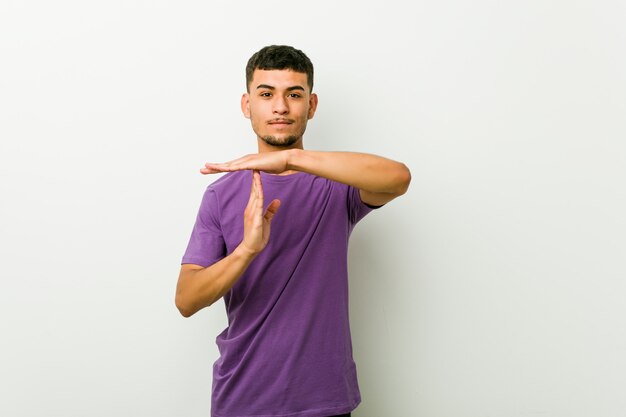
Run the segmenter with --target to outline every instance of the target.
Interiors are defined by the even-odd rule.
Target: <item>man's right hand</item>
[[[188,317],[218,300],[232,287],[245,271],[254,257],[264,249],[269,240],[271,220],[276,213],[280,205],[280,200],[273,200],[264,212],[264,199],[260,175],[260,171],[253,171],[250,198],[244,212],[244,237],[239,246],[229,255],[217,262],[207,267],[191,264],[182,264],[177,286],[176,297],[176,304],[182,315]]]
[[[244,213],[244,236],[239,248],[254,257],[263,250],[269,241],[270,231],[270,226],[272,219],[278,210],[280,205],[280,200],[274,199],[264,212],[264,197],[261,180],[260,172],[255,169],[252,173],[252,182],[249,200]]]

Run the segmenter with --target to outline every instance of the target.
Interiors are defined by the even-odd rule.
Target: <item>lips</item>
[[[293,121],[288,119],[281,119],[277,120],[273,120],[268,123],[271,125],[288,125],[293,123]]]

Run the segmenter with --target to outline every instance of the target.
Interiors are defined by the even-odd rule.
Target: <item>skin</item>
[[[243,94],[241,101],[241,108],[245,117],[251,120],[252,128],[256,134],[259,141],[259,152],[265,152],[280,149],[298,148],[303,149],[302,139],[307,123],[314,115],[317,107],[318,99],[317,94],[311,93],[307,81],[306,74],[288,70],[280,71],[256,70],[248,89],[248,93]]]
[[[279,212],[280,200],[274,200],[265,207],[260,171],[278,175],[287,175],[301,171],[353,186],[359,190],[362,201],[373,206],[380,206],[407,192],[411,177],[408,168],[402,163],[375,155],[349,152],[329,152],[307,151],[303,149],[303,137],[308,120],[313,119],[318,103],[318,96],[309,90],[306,74],[287,70],[256,70],[247,91],[241,98],[241,108],[245,117],[250,119],[253,130],[257,136],[258,152],[224,163],[207,163],[200,171],[204,175],[242,170],[252,170],[251,192],[244,214],[244,235],[242,241],[232,253],[216,263],[205,268],[199,265],[182,264],[176,294],[176,305],[183,316],[188,317],[218,300],[234,285],[257,255],[264,249],[270,239],[272,218]]]

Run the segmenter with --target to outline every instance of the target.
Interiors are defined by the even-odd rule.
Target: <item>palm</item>
[[[271,220],[277,211],[280,205],[280,200],[272,200],[264,214],[264,199],[262,186],[259,172],[254,169],[250,197],[244,213],[244,236],[243,243],[247,249],[254,253],[258,253],[262,251],[269,241]]]

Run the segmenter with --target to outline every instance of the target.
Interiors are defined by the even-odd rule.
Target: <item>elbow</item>
[[[399,196],[405,194],[408,190],[411,180],[411,174],[409,168],[405,164],[401,163],[397,173],[397,184],[396,195]]]
[[[176,304],[176,306],[179,312],[184,318],[188,318],[192,316],[194,313],[190,310],[178,304]]]
[[[186,318],[190,317],[202,309],[209,306],[213,305],[216,300],[212,299],[207,302],[202,302],[202,301],[187,297],[185,297],[179,293],[177,293],[175,299],[175,303],[176,307],[182,316]]]
[[[175,300],[175,304],[178,310],[183,317],[188,318],[190,317],[198,311],[194,309],[193,309],[191,305],[189,303],[185,302],[181,296],[177,294]]]
[[[187,318],[191,317],[194,313],[192,311],[188,310],[180,309],[179,307],[179,311],[181,315],[185,318]]]

